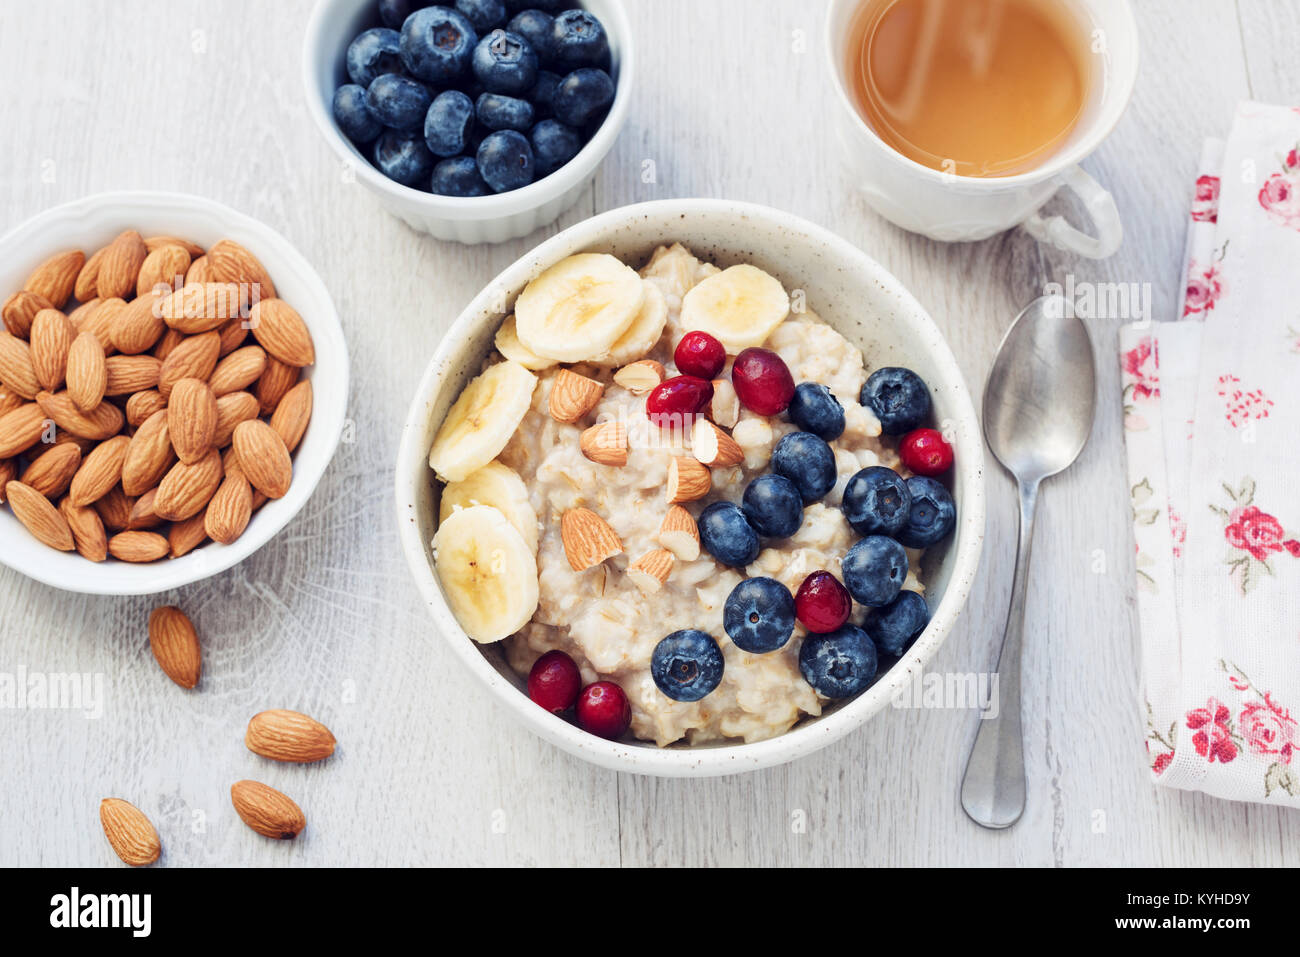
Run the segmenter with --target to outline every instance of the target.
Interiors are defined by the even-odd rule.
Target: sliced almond
[[[296,763],[308,763],[321,760],[332,755],[336,745],[336,739],[326,726],[304,714],[289,710],[270,710],[258,713],[249,722],[245,738],[246,747],[254,753],[273,760]]]
[[[717,424],[725,428],[733,428],[739,420],[740,408],[739,398],[732,383],[729,379],[718,379],[713,381],[713,394],[710,405],[709,416]]]
[[[156,829],[145,815],[131,803],[118,798],[106,798],[101,802],[100,809],[101,824],[107,839],[117,856],[126,864],[137,867],[151,864],[159,859],[161,847]]]
[[[703,464],[712,468],[733,466],[743,461],[744,452],[734,439],[710,420],[703,418],[697,418],[692,431],[692,452],[696,459]]]
[[[72,402],[83,412],[89,412],[98,406],[106,393],[108,385],[108,374],[105,353],[99,338],[92,331],[82,331],[74,339],[68,353],[66,372],[67,393]]]
[[[606,521],[588,508],[575,508],[564,512],[561,518],[561,537],[566,556],[574,571],[580,572],[599,564],[622,551],[623,545],[618,535]]]
[[[244,779],[231,786],[231,801],[238,815],[249,828],[269,838],[285,840],[295,838],[306,825],[305,817],[297,804],[284,794],[259,782]]]
[[[53,308],[61,309],[72,296],[77,277],[85,262],[85,255],[78,249],[54,255],[39,265],[28,278],[24,284],[23,289],[45,298]]]
[[[608,422],[591,426],[580,435],[580,448],[585,457],[598,464],[620,467],[626,465],[628,456],[628,437],[626,425],[616,422]]]
[[[62,551],[72,551],[75,546],[71,531],[65,518],[51,502],[38,491],[18,481],[9,481],[5,488],[5,497],[16,517],[36,539],[49,547]]]
[[[657,539],[661,545],[683,561],[695,561],[700,556],[700,540],[697,524],[690,512],[680,505],[671,505],[658,531]]]
[[[629,578],[644,594],[652,594],[659,591],[670,575],[674,561],[673,553],[664,548],[648,551],[629,566],[627,572]]]
[[[669,466],[667,482],[667,499],[670,504],[696,500],[708,494],[711,488],[711,474],[709,468],[695,459],[682,456],[675,456]]]
[[[148,623],[148,632],[151,650],[161,669],[173,682],[186,689],[194,689],[200,677],[201,667],[201,648],[195,627],[189,617],[177,606],[159,606],[151,612]]]
[[[661,363],[650,359],[643,359],[624,366],[615,372],[613,376],[614,382],[631,392],[638,395],[649,392],[663,381],[665,374],[665,368]]]
[[[548,402],[549,414],[558,421],[568,423],[576,423],[598,404],[604,392],[604,386],[599,382],[566,369],[561,369],[556,374],[553,380]]]

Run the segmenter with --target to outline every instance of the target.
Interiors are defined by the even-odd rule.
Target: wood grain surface
[[[1295,58],[1300,4],[1273,0],[1137,0],[1143,62],[1135,99],[1116,131],[1085,166],[1113,191],[1127,231],[1122,252],[1100,264],[1045,250],[1019,231],[972,245],[945,245],[903,233],[869,211],[841,172],[826,130],[832,103],[821,38],[824,3],[789,0],[629,0],[641,67],[630,120],[587,197],[550,229],[504,246],[459,247],[413,233],[346,178],[305,112],[299,70],[308,2],[4,0],[0,34],[0,186],[5,230],[50,206],[102,190],[149,188],[200,193],[253,215],[285,234],[322,273],[342,316],[354,368],[349,433],[313,499],[280,536],[236,569],[158,599],[67,595],[0,569],[0,671],[91,672],[104,680],[104,715],[45,710],[0,710],[0,865],[117,865],[98,824],[98,801],[108,795],[132,800],[154,820],[163,841],[162,865],[564,864],[625,865],[1297,865],[1300,818],[1284,811],[1153,789],[1144,770],[1129,513],[1122,458],[1115,320],[1092,322],[1102,400],[1093,437],[1076,466],[1044,488],[1028,609],[1024,697],[1029,806],[1022,823],[1004,834],[981,831],[961,813],[956,791],[977,715],[969,710],[887,710],[845,741],[795,764],[736,778],[684,782],[617,775],[566,756],[508,721],[440,643],[417,599],[396,540],[391,469],[408,400],[443,330],[490,277],[542,238],[597,211],[649,199],[711,195],[774,204],[834,229],[895,271],[941,325],[977,395],[1001,334],[1019,308],[1052,280],[1151,282],[1157,319],[1173,312],[1191,179],[1203,137],[1225,133],[1235,101],[1247,97],[1300,104]],[[1016,529],[1010,480],[993,468],[985,561],[965,615],[931,670],[974,673],[990,667],[1008,601]],[[302,709],[330,725],[340,744],[321,766],[275,766],[243,748],[243,727],[256,710]],[[180,604],[194,618],[204,645],[204,678],[186,693],[161,675],[148,650],[146,617],[158,601]],[[242,826],[229,803],[229,784],[251,776],[289,793],[305,810],[309,826],[294,843],[269,842]]]

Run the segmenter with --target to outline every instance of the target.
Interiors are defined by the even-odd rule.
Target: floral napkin
[[[1148,758],[1156,783],[1232,799],[1300,806],[1300,725],[1300,631],[1300,254],[1300,110],[1243,102],[1226,142],[1207,142],[1195,188],[1184,264],[1186,283],[1177,321],[1128,325],[1120,333],[1126,445],[1135,534]]]

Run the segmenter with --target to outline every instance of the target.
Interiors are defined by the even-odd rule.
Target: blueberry
[[[381,20],[385,26],[399,31],[403,23],[413,10],[413,0],[379,0],[378,9]]]
[[[787,410],[792,420],[801,430],[812,433],[829,442],[839,437],[845,429],[845,417],[842,405],[826,386],[812,382],[805,382],[797,386]]]
[[[434,6],[418,10],[409,16],[402,26],[401,35],[402,60],[412,75],[428,82],[442,84],[464,75],[468,70],[478,37],[471,23],[461,13],[446,7]]]
[[[952,496],[943,485],[933,478],[922,476],[913,476],[907,480],[906,485],[911,498],[907,521],[897,537],[902,544],[912,548],[924,548],[939,542],[951,532],[955,524],[956,512]]]
[[[403,131],[418,130],[423,123],[432,101],[432,93],[420,82],[398,74],[386,74],[374,79],[366,93],[366,105],[370,113],[388,128]]]
[[[468,156],[457,156],[440,160],[434,168],[431,180],[431,191],[436,194],[454,197],[473,197],[491,195],[492,191],[480,174],[475,159]]]
[[[758,534],[748,522],[742,509],[732,502],[720,501],[707,506],[700,515],[697,524],[702,547],[720,563],[735,567],[743,567],[752,563],[757,556],[760,548]]]
[[[479,96],[475,109],[475,114],[479,123],[491,131],[511,129],[526,133],[533,125],[534,113],[533,105],[526,100],[501,94],[488,92]]]
[[[375,163],[383,173],[391,179],[408,186],[422,186],[426,183],[436,160],[419,133],[387,130],[378,139],[374,148]]]
[[[526,9],[514,16],[506,26],[506,30],[523,37],[533,48],[538,57],[539,63],[545,65],[553,60],[552,43],[552,31],[554,19],[551,15],[538,9]]]
[[[592,68],[580,68],[564,77],[558,86],[553,97],[552,107],[556,117],[570,126],[581,127],[599,115],[614,100],[615,90],[613,80],[603,70]]]
[[[563,67],[570,70],[585,66],[604,67],[609,61],[609,44],[604,28],[596,17],[582,9],[567,10],[555,17],[552,27],[552,47],[556,62]]]
[[[859,535],[883,535],[895,538],[906,525],[911,505],[911,496],[902,477],[892,469],[882,466],[871,466],[856,473],[848,482],[843,493],[841,508],[846,519]]]
[[[893,602],[872,612],[865,623],[865,628],[880,652],[896,657],[901,656],[927,625],[929,620],[929,610],[925,599],[917,592],[903,590]]]
[[[781,475],[768,473],[755,479],[744,490],[742,507],[748,521],[760,535],[773,538],[786,538],[798,531],[803,519],[803,503],[798,489],[791,480]]]
[[[883,536],[873,535],[861,539],[850,548],[842,560],[842,571],[845,586],[856,601],[870,607],[880,607],[888,604],[896,598],[908,574],[908,558],[903,546],[894,539]]]
[[[732,590],[724,605],[724,628],[735,645],[744,651],[757,654],[771,652],[784,646],[793,633],[796,614],[794,598],[786,586],[772,578],[758,577],[744,580]]]
[[[532,89],[526,94],[526,98],[534,105],[535,115],[539,120],[553,115],[553,104],[555,93],[562,78],[557,74],[544,70],[539,70],[536,81]]]
[[[372,142],[383,130],[383,126],[365,107],[365,91],[361,86],[354,84],[345,84],[337,89],[333,98],[332,108],[334,119],[343,133],[356,143],[362,145]]]
[[[877,672],[878,656],[876,647],[866,632],[848,623],[832,632],[821,634],[807,634],[799,650],[799,664],[802,675],[815,691],[829,698],[844,698],[852,696],[865,689],[873,680]]]
[[[474,104],[465,93],[455,90],[448,90],[435,97],[427,111],[423,127],[426,144],[433,153],[441,158],[459,155],[465,151],[475,117]]]
[[[374,28],[365,31],[356,37],[349,46],[346,53],[346,70],[352,82],[366,88],[380,75],[399,72],[403,69],[400,35],[394,29]]]
[[[929,391],[922,379],[909,369],[898,367],[883,367],[872,373],[861,390],[860,399],[861,404],[869,407],[880,421],[884,433],[890,435],[902,435],[923,424],[931,411],[931,399]]]
[[[483,37],[474,49],[472,63],[475,75],[488,91],[515,95],[523,93],[532,88],[536,81],[538,62],[535,51],[525,39],[517,34],[497,29]]]
[[[702,699],[716,688],[721,680],[724,668],[724,658],[718,643],[709,635],[696,629],[685,629],[674,632],[660,641],[653,650],[650,664],[652,678],[659,689],[668,697],[676,701],[693,702]]]
[[[837,479],[837,471],[833,453],[826,441],[809,432],[796,431],[783,436],[776,446],[771,459],[771,470],[791,480],[799,491],[805,506],[821,498],[834,486]]]
[[[474,28],[480,35],[502,25],[507,17],[507,13],[504,0],[454,0],[454,8],[468,19]]]
[[[581,150],[583,143],[581,136],[577,131],[554,119],[544,119],[533,127],[530,137],[536,164],[536,174],[538,178],[548,175],[566,164]]]
[[[525,136],[515,130],[505,130],[491,133],[484,138],[476,153],[477,165],[483,178],[496,193],[504,192],[519,188],[532,182],[534,177],[534,160],[531,148]]]

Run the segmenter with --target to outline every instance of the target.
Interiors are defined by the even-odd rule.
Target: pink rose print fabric
[[[1119,338],[1127,460],[1134,532],[1147,762],[1154,783],[1238,800],[1300,806],[1300,724],[1293,709],[1300,708],[1300,417],[1300,306],[1300,176],[1300,110],[1242,102],[1227,140],[1207,144],[1189,198],[1183,292],[1173,321],[1124,327]]]

